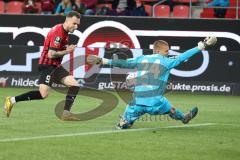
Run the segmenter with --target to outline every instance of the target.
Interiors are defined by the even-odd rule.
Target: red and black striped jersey
[[[63,27],[63,24],[58,24],[52,28],[49,32],[44,42],[44,47],[41,56],[39,60],[39,64],[50,65],[60,66],[62,61],[63,57],[55,58],[52,59],[48,57],[48,51],[50,50],[61,51],[66,49],[66,45],[68,44],[68,32],[65,31]]]

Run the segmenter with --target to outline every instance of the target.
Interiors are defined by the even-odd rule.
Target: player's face
[[[80,24],[80,19],[74,16],[70,18],[69,17],[68,24],[68,30],[71,34],[72,33],[77,29]]]
[[[162,47],[161,45],[160,54],[161,54],[165,56],[168,56],[169,52],[169,46],[167,45],[163,45]]]

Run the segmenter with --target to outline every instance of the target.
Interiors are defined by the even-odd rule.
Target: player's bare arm
[[[62,57],[67,54],[73,52],[76,46],[74,45],[70,45],[68,46],[67,46],[66,50],[60,51],[49,50],[48,53],[48,57],[52,59]]]

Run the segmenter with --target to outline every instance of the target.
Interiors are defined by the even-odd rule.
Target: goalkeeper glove
[[[215,45],[217,41],[217,38],[213,36],[214,37],[206,37],[202,42],[201,40],[198,44],[198,48],[201,50],[204,50],[206,47]]]
[[[108,64],[108,59],[97,57],[99,56],[93,55],[89,55],[87,58],[87,63],[90,64],[95,64],[99,65],[100,63],[100,65],[104,64]]]

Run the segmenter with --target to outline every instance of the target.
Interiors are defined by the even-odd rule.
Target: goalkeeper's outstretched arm
[[[206,37],[203,42],[201,40],[198,44],[198,46],[188,50],[175,58],[176,59],[172,59],[168,61],[167,66],[169,69],[173,68],[177,66],[181,63],[193,56],[195,55],[206,48],[206,47],[214,45],[217,41],[216,37]]]
[[[181,63],[186,60],[203,50],[208,46],[214,45],[217,41],[216,37],[206,37],[203,42],[201,40],[198,44],[198,46],[187,51],[180,55],[175,59],[169,59],[169,61],[167,63],[167,67],[170,69],[175,67]],[[113,60],[97,57],[99,56],[93,55],[89,55],[87,58],[87,63],[92,64],[96,64],[111,65],[116,67],[125,68],[135,68],[137,65],[139,56],[138,58],[133,58],[125,60]]]
[[[87,58],[87,63],[92,64],[109,65],[111,65],[115,67],[123,68],[127,68],[131,69],[136,67],[137,65],[137,59],[139,58],[132,58],[124,60],[115,60],[103,58],[101,58],[95,55],[89,55]]]

